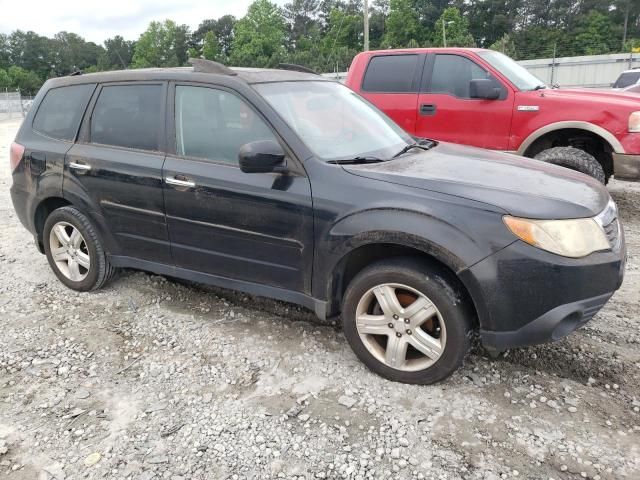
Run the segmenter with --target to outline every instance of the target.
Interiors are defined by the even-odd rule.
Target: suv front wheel
[[[415,384],[431,384],[446,378],[460,366],[470,346],[470,333],[472,329],[472,317],[463,295],[448,274],[412,258],[404,258],[380,262],[368,267],[356,276],[348,287],[343,300],[342,319],[344,333],[350,345],[360,360],[376,373],[390,380]]]
[[[55,210],[49,215],[44,225],[43,240],[46,256],[52,269],[61,282],[71,289],[79,291],[97,290],[113,277],[115,270],[108,261],[96,230],[87,217],[74,207],[67,206]]]

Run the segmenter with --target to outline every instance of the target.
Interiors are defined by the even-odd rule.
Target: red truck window
[[[460,98],[470,98],[469,91],[470,80],[491,78],[490,74],[468,58],[457,55],[446,55],[440,54],[436,55],[430,87],[428,91],[431,93],[447,93]]]
[[[366,92],[387,93],[401,93],[416,92],[414,81],[419,56],[415,54],[410,54],[406,55],[390,55],[376,56],[371,59],[366,70],[362,86],[362,90]]]

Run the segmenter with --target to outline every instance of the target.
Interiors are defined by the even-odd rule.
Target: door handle
[[[183,175],[175,175],[171,177],[165,177],[165,183],[171,185],[186,187],[190,187],[191,188],[195,187],[195,182]]]
[[[424,104],[420,105],[420,114],[426,116],[431,115],[435,115],[437,108],[438,107],[434,104]]]
[[[73,162],[69,162],[69,168],[72,169],[83,171],[87,171],[91,170],[91,166],[90,165]]]

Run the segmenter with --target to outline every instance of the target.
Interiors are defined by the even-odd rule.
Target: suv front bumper
[[[461,279],[470,290],[480,321],[480,334],[484,346],[501,351],[509,348],[544,343],[558,340],[586,324],[606,303],[622,283],[626,259],[626,248],[623,239],[616,250],[595,253],[583,258],[575,259],[558,256],[517,241],[461,273]]]
[[[614,175],[616,179],[632,181],[640,181],[640,155],[613,153]]]

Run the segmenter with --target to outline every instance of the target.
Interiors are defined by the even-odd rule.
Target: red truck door
[[[361,85],[349,85],[385,113],[407,132],[415,135],[419,86],[423,70],[426,55],[417,53],[394,53],[373,56],[366,67]]]
[[[483,66],[467,56],[450,53],[430,54],[426,60],[418,99],[416,127],[416,135],[422,137],[498,150],[508,150],[509,139],[514,100],[514,93]],[[496,87],[501,90],[500,98],[493,100],[471,98],[469,85],[472,79],[488,79],[496,81]]]

